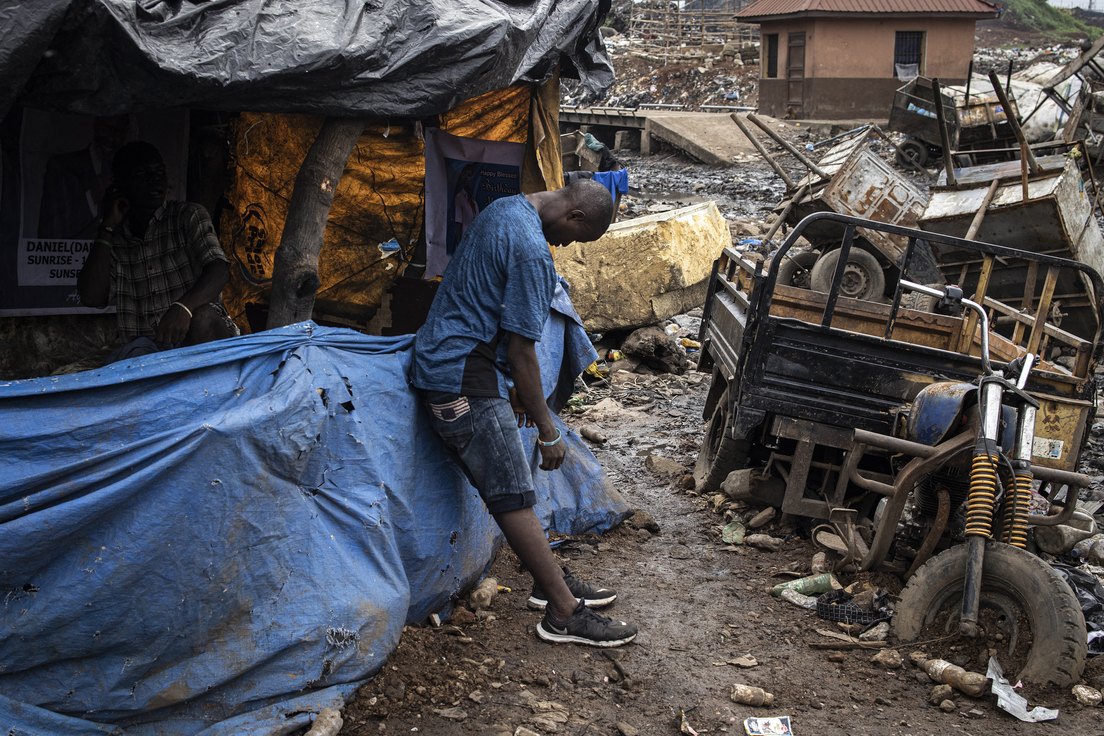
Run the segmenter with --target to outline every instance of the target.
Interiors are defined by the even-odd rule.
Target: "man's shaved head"
[[[579,179],[568,184],[563,191],[574,209],[579,209],[585,212],[588,220],[592,220],[602,227],[600,234],[605,232],[605,230],[612,221],[614,213],[614,201],[609,189],[600,183],[589,179]]]

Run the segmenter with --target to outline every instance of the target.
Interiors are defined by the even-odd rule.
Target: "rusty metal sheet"
[[[1029,202],[1023,202],[1021,185],[1018,181],[999,188],[977,234],[977,240],[1080,261],[1099,271],[1104,267],[1104,237],[1091,213],[1092,204],[1086,192],[1077,163],[1061,156],[1044,157],[1052,167],[1056,158],[1062,162],[1061,173],[1029,181]],[[919,222],[921,229],[960,237],[964,236],[985,195],[986,189],[994,176],[990,175],[972,188],[959,191],[943,189],[935,191]],[[1060,327],[1084,339],[1093,340],[1097,327],[1091,283],[1080,273],[1062,272],[1054,295],[1066,317]],[[949,282],[960,284],[969,295],[977,286],[981,260],[976,253],[935,248],[942,272]],[[1028,276],[1026,264],[1022,262],[1001,263],[994,272],[987,295],[1019,308]],[[968,170],[985,169],[991,172],[1002,163]],[[1036,298],[1043,287],[1041,278],[1036,284]]]
[[[856,151],[837,172],[828,186],[817,195],[829,208],[838,213],[909,227],[916,227],[927,201],[926,196],[880,158],[864,148]],[[892,263],[896,263],[902,258],[908,239],[860,227],[859,233],[873,245]]]

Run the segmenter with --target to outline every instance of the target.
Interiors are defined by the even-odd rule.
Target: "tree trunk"
[[[345,166],[366,124],[364,119],[327,117],[306,156],[297,175],[280,243],[274,257],[271,299],[267,330],[310,319],[320,281],[317,273],[319,256],[334,195]]]

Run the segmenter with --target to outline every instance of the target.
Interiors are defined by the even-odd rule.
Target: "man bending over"
[[[558,279],[548,245],[564,246],[576,241],[587,242],[599,239],[612,221],[613,201],[608,189],[594,181],[578,181],[560,190],[510,197],[495,201],[474,219],[449,263],[424,326],[416,334],[411,381],[424,395],[436,432],[456,456],[515,553],[532,574],[535,584],[529,605],[546,609],[536,633],[544,640],[610,647],[626,644],[637,635],[636,627],[595,614],[589,607],[610,604],[617,596],[609,589],[596,589],[559,568],[534,510],[535,493],[526,451],[518,427],[523,423],[537,427],[542,470],[555,471],[565,458],[565,447],[545,401],[535,343],[540,338]],[[506,370],[496,360],[496,352],[503,341],[514,388],[508,388]]]

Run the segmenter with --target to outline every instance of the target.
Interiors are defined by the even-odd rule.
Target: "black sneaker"
[[[638,633],[637,627],[607,618],[580,604],[570,618],[561,625],[554,624],[547,609],[537,629],[537,637],[553,643],[574,643],[600,647],[617,647],[631,642]]]
[[[593,608],[600,608],[611,604],[617,597],[616,591],[605,588],[597,588],[573,576],[565,566],[564,570],[564,581],[574,597],[583,600],[586,605]],[[544,610],[547,605],[547,596],[534,581],[532,592],[527,602],[529,608],[535,610]]]

